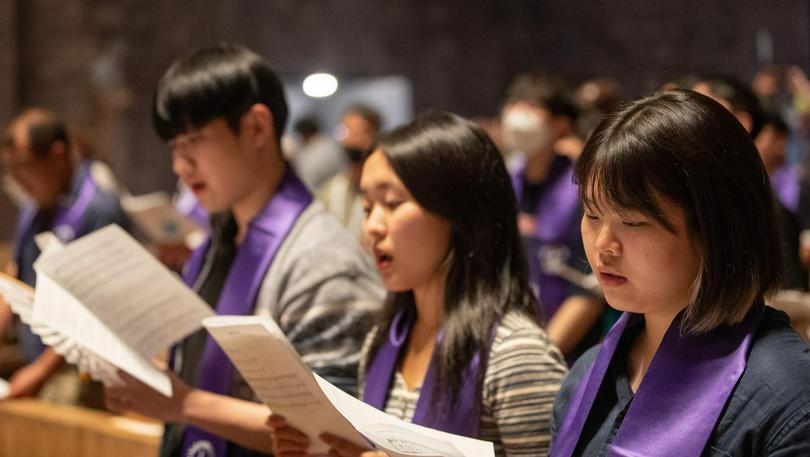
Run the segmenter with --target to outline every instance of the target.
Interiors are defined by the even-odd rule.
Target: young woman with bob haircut
[[[782,278],[782,258],[769,179],[749,134],[730,112],[711,99],[689,90],[673,90],[633,101],[603,120],[586,145],[574,172],[585,211],[581,226],[587,257],[611,306],[625,312],[600,345],[590,350],[572,367],[554,406],[552,456],[787,456],[810,455],[810,348],[790,327],[787,315],[766,306],[763,299],[776,291]]]
[[[378,323],[366,339],[360,370],[361,399],[407,421],[453,433],[493,441],[497,456],[546,455],[550,439],[549,421],[553,399],[567,370],[561,355],[535,320],[536,299],[527,281],[527,267],[516,222],[516,203],[510,179],[499,151],[479,126],[450,113],[432,112],[382,137],[363,165],[361,187],[365,212],[364,231],[373,249],[378,270],[389,293]],[[268,422],[274,433],[276,456],[299,455],[307,451],[308,439],[273,415]],[[339,438],[324,435],[335,456],[379,455]]]

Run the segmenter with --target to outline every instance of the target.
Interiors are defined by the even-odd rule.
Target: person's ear
[[[243,116],[240,127],[248,136],[249,140],[254,147],[261,148],[270,143],[276,143],[276,132],[275,132],[273,115],[269,108],[264,104],[256,103],[250,107],[245,116]]]

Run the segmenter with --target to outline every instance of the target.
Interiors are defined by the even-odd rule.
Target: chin
[[[411,287],[408,287],[395,280],[387,279],[383,276],[382,279],[383,286],[388,292],[395,293],[401,293],[406,292],[412,289]]]
[[[644,307],[637,304],[636,302],[621,298],[613,297],[606,293],[605,295],[605,299],[608,305],[612,308],[618,311],[634,313],[638,314],[644,312]]]

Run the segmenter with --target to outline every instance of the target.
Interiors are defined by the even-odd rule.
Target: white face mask
[[[553,141],[551,129],[548,123],[536,113],[530,110],[522,109],[511,109],[504,112],[502,119],[503,138],[506,145],[510,150],[523,152],[528,155],[533,155],[551,146]]]

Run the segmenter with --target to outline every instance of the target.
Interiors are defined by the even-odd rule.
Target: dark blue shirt
[[[97,188],[95,194],[80,218],[76,238],[83,236],[112,223],[116,223],[126,230],[130,231],[130,222],[120,205],[116,197]],[[18,271],[17,275],[20,280],[34,287],[36,283],[36,275],[33,264],[41,252],[33,239],[38,234],[53,229],[53,211],[40,210],[35,215],[28,230],[19,239],[19,245],[15,246],[17,266]],[[24,357],[30,362],[36,359],[45,348],[37,335],[33,334],[27,325],[21,324],[19,334]],[[88,171],[86,167],[78,167],[71,184],[70,193],[65,197],[69,205],[77,198],[83,181]]]
[[[783,312],[767,308],[753,343],[745,369],[710,437],[702,456],[798,456],[810,456],[810,346],[790,327],[788,317]],[[618,347],[585,425],[574,455],[589,457],[602,456],[615,435],[633,398],[625,363],[632,340],[641,328],[629,328]],[[600,349],[596,346],[588,351],[574,364],[555,401],[552,420],[552,433],[556,435],[557,427],[564,418],[568,403],[579,383],[595,359]],[[672,450],[672,455],[677,455],[677,450]]]

